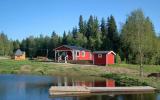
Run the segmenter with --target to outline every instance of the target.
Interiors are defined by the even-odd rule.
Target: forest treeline
[[[70,31],[64,31],[63,36],[59,36],[54,30],[50,37],[48,34],[47,36],[41,35],[38,37],[29,36],[21,41],[15,40],[16,41],[10,40],[9,40],[7,36],[2,32],[1,34],[0,32],[0,55],[2,56],[9,55],[13,55],[16,49],[20,48],[21,50],[25,51],[28,57],[45,56],[52,58],[54,57],[54,54],[53,49],[61,45],[74,45],[83,47],[93,51],[98,50],[112,50],[117,53],[117,56],[120,56],[121,60],[127,63],[138,64],[136,63],[153,64],[160,64],[160,38],[156,35],[153,24],[150,19],[150,18],[145,16],[142,10],[139,9],[132,11],[128,16],[126,20],[121,27],[122,28],[118,31],[115,19],[112,15],[108,17],[98,20],[96,16],[92,16],[91,14],[88,20],[84,20],[82,15],[80,15],[79,20],[78,27],[72,27],[74,28]]]

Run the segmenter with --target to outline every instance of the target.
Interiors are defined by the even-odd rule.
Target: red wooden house
[[[67,60],[92,60],[92,55],[91,51],[81,47],[73,46],[65,45],[61,45],[63,46],[60,46],[54,49],[55,53],[55,61],[57,61],[59,56],[66,56],[67,56]],[[63,60],[65,59],[62,57],[62,61]]]
[[[94,52],[93,53],[93,64],[97,65],[101,65],[114,64],[114,58],[115,60],[114,56],[117,55],[112,51],[96,51]]]

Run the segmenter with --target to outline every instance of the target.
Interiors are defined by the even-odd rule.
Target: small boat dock
[[[152,87],[148,86],[142,86],[126,87],[94,87],[78,86],[52,86],[49,90],[49,94],[52,96],[56,96],[71,95],[84,95],[99,94],[105,93],[107,94],[111,93],[112,94],[127,94],[143,92],[146,93],[151,93],[155,92],[156,89]]]

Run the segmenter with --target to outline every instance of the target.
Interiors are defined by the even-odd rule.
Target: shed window
[[[77,57],[79,57],[80,53],[81,52],[77,51]]]
[[[82,51],[82,57],[85,57],[85,51]]]
[[[98,58],[102,58],[102,54],[98,54]]]

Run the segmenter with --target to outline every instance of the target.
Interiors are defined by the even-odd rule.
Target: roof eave
[[[73,50],[78,50],[80,49],[76,49],[70,48],[70,47],[66,45],[62,45],[62,46],[60,46],[52,50],[54,51],[59,48],[63,46],[70,49]],[[79,50],[82,51],[92,51],[90,50],[86,50],[88,49],[84,50]]]
[[[67,47],[69,46],[63,45],[58,47],[52,50],[54,50],[54,51],[59,48],[64,46],[65,47],[69,48],[69,49],[73,50],[74,49]]]
[[[96,51],[94,52],[93,53],[93,54],[97,54],[101,53],[102,54],[108,54],[113,53],[115,55],[117,54],[112,51]]]

